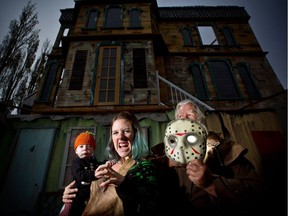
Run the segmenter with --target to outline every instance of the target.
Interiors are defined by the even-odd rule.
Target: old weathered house
[[[250,148],[247,156],[254,164],[258,171],[270,181],[270,176],[281,178],[279,188],[286,185],[286,163],[282,164],[278,171],[269,169],[278,163],[283,163],[286,156],[286,99],[287,95],[266,58],[267,52],[263,51],[249,24],[250,17],[244,7],[225,6],[209,7],[202,6],[180,7],[158,7],[156,0],[121,1],[105,0],[74,0],[75,8],[62,9],[60,20],[61,26],[52,51],[48,56],[48,61],[38,91],[29,98],[33,103],[18,116],[1,117],[1,187],[1,212],[30,212],[37,211],[37,215],[49,215],[44,212],[49,211],[52,215],[56,215],[61,205],[61,197],[64,186],[71,181],[70,172],[70,164],[73,158],[73,144],[75,137],[80,131],[89,130],[95,133],[97,142],[96,156],[100,161],[104,159],[104,149],[109,136],[109,124],[115,113],[125,110],[135,113],[145,130],[150,147],[162,142],[164,131],[168,122],[174,118],[174,110],[176,103],[185,98],[190,98],[198,104],[206,115],[208,129],[224,133],[228,128],[231,138]],[[21,201],[15,201],[15,194],[21,194]]]

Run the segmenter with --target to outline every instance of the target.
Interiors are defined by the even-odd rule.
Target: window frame
[[[97,59],[97,68],[95,80],[95,86],[93,102],[94,105],[119,105],[120,97],[120,89],[121,69],[121,57],[122,47],[119,45],[101,45],[103,46],[99,46],[99,53]],[[105,66],[103,66],[103,61],[105,57],[103,54],[104,54],[104,49],[113,49],[113,47],[117,51],[115,63],[115,75],[114,96],[114,101],[106,101],[104,102],[100,101],[101,97],[100,96],[100,91],[107,91],[106,92],[106,100],[109,94],[107,94],[110,90],[109,86],[109,82],[108,82],[106,90],[103,88],[101,89],[101,78],[103,81],[104,77],[104,76],[101,75],[102,68],[103,70]],[[110,75],[110,74],[106,76],[107,80],[108,81],[112,79]],[[109,71],[111,67],[107,66],[107,67]],[[109,59],[106,61],[110,61],[110,57]]]

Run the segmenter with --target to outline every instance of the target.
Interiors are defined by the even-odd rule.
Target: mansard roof
[[[62,24],[69,23],[73,20],[73,16],[74,8],[69,8],[65,9],[61,9],[60,12],[61,10],[61,15],[59,19],[60,23]]]
[[[235,19],[247,20],[251,19],[244,7],[234,6],[186,6],[184,7],[159,7],[158,10],[160,19],[168,19],[179,20],[188,19],[200,20],[210,19],[208,20],[215,19],[228,19],[226,18]],[[66,9],[59,10],[61,11],[61,16],[59,20],[61,24],[68,23],[72,21],[73,17],[74,8],[70,8]]]
[[[162,19],[208,19],[229,18],[241,18],[247,20],[251,19],[244,7],[232,6],[197,6],[189,7],[191,6],[187,7],[162,7],[158,9],[159,11],[159,17]]]

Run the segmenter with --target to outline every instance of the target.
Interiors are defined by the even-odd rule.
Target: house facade
[[[1,142],[2,166],[1,172],[2,200],[9,207],[14,194],[20,191],[29,202],[16,205],[15,211],[37,212],[41,215],[45,215],[45,211],[52,211],[43,207],[49,203],[54,205],[55,216],[59,210],[63,188],[71,181],[70,166],[74,156],[73,143],[78,133],[87,130],[96,134],[96,157],[100,161],[105,159],[104,150],[109,137],[109,128],[111,120],[116,113],[127,109],[135,114],[143,127],[150,147],[162,142],[167,123],[174,119],[174,110],[176,103],[185,98],[195,101],[205,114],[208,130],[224,133],[228,130],[230,137],[249,148],[248,158],[252,161],[258,171],[269,180],[267,170],[272,165],[266,162],[275,157],[277,162],[284,160],[287,140],[286,125],[287,94],[266,58],[267,52],[263,51],[249,23],[250,16],[244,7],[224,6],[158,7],[156,0],[125,1],[101,0],[74,0],[75,8],[61,9],[60,28],[52,50],[48,57],[47,63],[37,92],[33,95],[35,99],[28,110],[16,116],[4,116],[1,124],[2,138]],[[24,176],[27,181],[16,182]],[[3,206],[4,212],[9,210]]]

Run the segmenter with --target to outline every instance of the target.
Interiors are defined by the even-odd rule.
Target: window
[[[182,34],[183,42],[183,46],[194,46],[194,42],[192,38],[192,33],[190,28],[185,27],[180,30],[180,31]]]
[[[198,26],[198,31],[201,38],[202,45],[210,46],[217,45],[219,44],[214,31],[212,26]]]
[[[129,28],[141,28],[141,19],[140,15],[141,13],[140,9],[136,8],[134,8],[129,11],[130,15],[130,24]]]
[[[40,95],[39,100],[41,102],[48,102],[50,97],[50,96],[53,86],[54,81],[57,73],[58,65],[58,64],[54,62],[49,65],[49,68],[45,78],[44,81],[43,87]]]
[[[69,90],[81,90],[82,88],[84,76],[86,66],[86,62],[88,51],[86,50],[77,50],[75,54],[75,58],[74,59],[72,72],[70,81]]]
[[[122,11],[120,7],[118,6],[111,6],[107,8],[106,13],[105,24],[105,28],[117,28],[122,27]]]
[[[146,64],[146,60],[145,49],[141,48],[136,48],[138,49],[133,49],[133,66],[134,84],[134,88],[147,88],[147,77]]]
[[[226,27],[222,29],[222,32],[225,38],[226,42],[227,45],[230,46],[234,46],[236,45],[235,40],[233,36],[230,28]]]
[[[63,37],[64,37],[68,36],[70,29],[71,28],[65,28],[63,32]]]
[[[98,15],[98,11],[95,9],[91,10],[89,13],[88,20],[86,24],[86,28],[91,29],[96,29],[96,24]]]
[[[209,68],[213,82],[215,86],[217,95],[219,99],[237,99],[241,98],[241,96],[238,88],[236,84],[235,79],[232,73],[230,64],[228,64],[228,62],[224,60],[210,60],[208,63]]]
[[[191,70],[195,86],[196,89],[197,97],[198,98],[202,100],[208,100],[210,97],[207,88],[205,77],[202,72],[201,65],[198,63],[192,63],[190,66],[190,70]]]
[[[253,78],[249,69],[248,65],[243,63],[241,63],[237,65],[239,72],[240,75],[242,79],[246,89],[248,93],[251,98],[259,98],[260,96],[260,94],[257,89]]]
[[[119,104],[119,96],[120,74],[120,60],[121,46],[101,46],[99,52],[98,68],[97,71],[96,86],[94,100],[95,105],[110,105]]]
[[[70,30],[71,29],[67,27],[63,28],[63,25],[61,28],[62,32],[62,36],[58,37],[60,38],[58,39],[55,41],[59,41],[59,46],[57,47],[62,47],[62,39],[61,38],[63,37],[67,37],[69,34]]]
[[[74,143],[77,136],[81,133],[87,131],[89,131],[95,134],[96,134],[96,132],[95,128],[91,127],[71,127],[73,128],[69,128],[66,139],[65,149],[64,150],[64,154],[63,158],[61,171],[60,176],[59,184],[59,188],[63,188],[73,181],[72,179],[71,170],[72,161],[76,156],[74,149]]]

